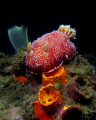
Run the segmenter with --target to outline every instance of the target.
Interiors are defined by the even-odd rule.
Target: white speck
[[[66,55],[66,59],[68,59],[68,55]]]
[[[33,54],[33,50],[31,50],[30,53],[31,56]]]

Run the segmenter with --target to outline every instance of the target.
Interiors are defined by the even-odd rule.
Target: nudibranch
[[[70,26],[67,26],[61,25],[57,31],[54,30],[53,32],[49,33],[47,33],[41,37],[34,41],[33,40],[31,47],[29,44],[29,48],[30,48],[29,50],[27,46],[28,52],[26,56],[25,62],[28,69],[33,73],[38,73],[36,74],[43,73],[48,73],[53,71],[57,69],[62,65],[63,61],[70,59],[77,53],[75,45],[69,40],[71,39],[75,39],[76,31],[75,29],[70,28]]]

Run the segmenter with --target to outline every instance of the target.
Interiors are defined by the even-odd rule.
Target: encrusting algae
[[[15,76],[14,79],[16,83],[18,81],[22,83],[23,86],[28,80],[27,78],[23,76],[18,76],[20,77]]]
[[[71,38],[74,39],[76,34],[76,30],[72,29],[68,26],[61,25],[57,31],[54,31],[45,35],[33,42],[28,44],[28,47],[22,48],[18,51],[16,55],[12,56],[6,56],[0,52],[0,119],[3,120],[17,119],[24,120],[33,120],[37,119],[42,120],[75,120],[73,119],[80,120],[96,120],[96,77],[95,73],[94,68],[87,60],[80,55],[76,55],[77,51],[75,46],[70,40]],[[61,42],[66,41],[60,46],[57,41]],[[56,40],[54,44],[54,37]],[[21,30],[23,29],[18,29]],[[86,103],[87,100],[87,105]]]

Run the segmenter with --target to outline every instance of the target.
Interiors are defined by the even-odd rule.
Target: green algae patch
[[[24,85],[20,84],[22,83],[16,82],[14,80],[15,74],[17,75],[21,74],[19,75],[26,75],[26,72],[24,70],[25,64],[24,66],[24,62],[25,52],[23,48],[20,52],[13,56],[5,56],[5,54],[4,53],[0,53],[0,119],[5,120],[10,120],[12,116],[10,112],[11,108],[13,110],[12,108],[20,107],[20,110],[19,110],[21,117],[22,115],[22,120],[25,118],[29,118],[29,120],[32,118],[34,112],[32,104],[37,100],[37,98],[35,94],[31,89],[31,85],[28,83],[27,83]],[[28,100],[30,100],[29,104],[30,103],[31,104],[30,107],[30,111],[29,109]]]
[[[72,77],[80,75],[83,76],[90,76],[95,75],[95,71],[93,66],[89,63],[87,59],[84,58],[80,55],[75,56],[72,60],[71,59],[67,65],[64,65],[65,71],[66,69],[68,79],[72,78]]]
[[[26,116],[26,110],[27,110],[29,106],[27,105],[28,103],[28,99],[31,98],[30,103],[31,103],[30,108],[30,112],[32,111],[33,113],[33,108],[32,106],[33,102],[37,99],[34,99],[35,97],[34,98],[35,94],[31,91],[30,86],[30,84],[27,84],[23,86],[19,82],[15,83],[14,78],[14,76],[12,76],[8,78],[8,76],[6,77],[3,78],[3,76],[1,80],[0,78],[0,82],[2,83],[0,91],[0,100],[5,101],[0,104],[1,106],[0,112],[2,113],[2,116],[6,116],[8,114],[10,117],[10,110],[12,107],[23,106],[22,110],[21,108],[20,111],[22,114],[20,115]],[[9,106],[6,108],[4,108],[4,106]],[[5,85],[4,83],[5,80]],[[23,114],[22,112],[23,110]]]
[[[63,85],[63,83],[59,82],[55,82],[57,83],[53,83],[55,84],[53,85],[55,89],[59,90],[62,89]]]
[[[19,49],[17,53],[17,54],[14,55],[13,58],[11,66],[11,72],[17,76],[22,76],[20,75],[25,76],[26,74],[26,70],[25,61],[26,51],[27,53],[26,48],[21,48],[23,49]]]

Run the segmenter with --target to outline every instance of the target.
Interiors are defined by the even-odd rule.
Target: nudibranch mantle
[[[31,72],[39,74],[40,73],[48,73],[55,70],[56,69],[57,69],[62,65],[63,61],[70,59],[77,53],[75,45],[70,41],[70,37],[72,40],[72,38],[74,39],[76,33],[75,29],[72,29],[68,26],[66,31],[65,33],[64,30],[66,27],[64,25],[61,25],[57,31],[54,30],[53,32],[49,33],[47,33],[41,37],[34,41],[33,42],[30,48],[31,49],[27,51],[29,52],[27,53],[25,62],[27,67]],[[68,28],[70,29],[69,30],[69,31],[71,30],[71,32],[69,32],[68,32]]]

